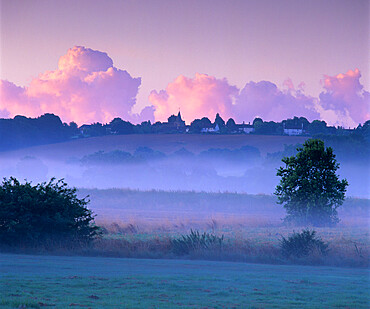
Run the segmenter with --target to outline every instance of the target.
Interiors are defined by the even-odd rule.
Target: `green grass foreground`
[[[303,266],[259,265],[255,264],[181,260],[158,260],[111,258],[43,256],[0,254],[0,278],[1,308],[39,308],[47,306],[51,308],[83,307],[90,308],[260,308],[368,308],[370,304],[368,289],[370,273],[368,269],[358,269]]]

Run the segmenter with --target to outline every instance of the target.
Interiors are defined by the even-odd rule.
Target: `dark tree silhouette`
[[[19,245],[26,246],[53,244],[63,244],[76,245],[89,242],[99,235],[99,228],[94,225],[94,220],[92,212],[87,208],[88,200],[85,198],[79,199],[76,194],[76,188],[69,188],[63,180],[59,180],[51,179],[48,183],[44,183],[33,185],[29,182],[22,184],[15,178],[11,177],[10,179],[4,179],[0,187],[0,243],[15,246]]]
[[[218,112],[216,115],[214,124],[216,125],[216,124],[218,125],[220,129],[224,127],[225,126],[225,122],[221,117]]]
[[[316,139],[310,139],[305,141],[302,148],[297,148],[297,156],[285,157],[281,160],[285,163],[285,167],[280,167],[277,172],[277,176],[281,177],[280,183],[276,188],[275,194],[277,195],[279,204],[284,204],[287,214],[285,221],[301,224],[311,224],[319,226],[329,225],[333,225],[339,222],[336,209],[343,203],[348,183],[346,179],[340,180],[336,172],[339,167],[331,147],[325,148],[323,141]]]
[[[226,126],[228,129],[228,130],[232,131],[237,129],[236,123],[235,122],[233,118],[229,118],[226,124]]]

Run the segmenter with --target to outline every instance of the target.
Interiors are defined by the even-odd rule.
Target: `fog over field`
[[[172,225],[188,223],[189,227],[198,224],[207,225],[215,220],[218,224],[235,225],[242,224],[263,225],[280,224],[285,212],[282,206],[277,205],[273,192],[280,179],[276,175],[276,169],[282,165],[281,158],[295,154],[297,145],[303,144],[304,137],[187,135],[127,135],[85,139],[64,143],[47,145],[0,153],[0,159],[3,163],[0,168],[0,177],[14,176],[20,179],[26,179],[35,183],[49,180],[51,177],[64,178],[67,183],[80,189],[80,196],[90,195],[90,207],[98,216],[98,221],[114,221],[146,224],[153,223],[155,227],[168,221]],[[347,196],[353,198],[338,209],[342,223],[366,225],[368,217],[368,203],[357,198],[370,199],[369,184],[369,159],[352,160],[355,156],[348,150],[338,149],[339,173],[341,178],[347,178],[349,184]]]
[[[87,188],[126,188],[142,190],[170,190],[220,192],[232,192],[252,194],[272,194],[279,180],[276,176],[276,169],[282,165],[281,157],[295,154],[296,145],[302,144],[305,138],[297,137],[251,136],[157,135],[135,135],[131,136],[116,136],[81,140],[0,153],[0,158],[3,163],[0,168],[0,177],[14,176],[36,182],[45,181],[52,177],[63,178],[72,186]],[[339,174],[341,178],[347,178],[350,184],[346,196],[369,198],[369,160],[355,160],[349,149],[348,154],[340,152],[337,157],[340,164]]]

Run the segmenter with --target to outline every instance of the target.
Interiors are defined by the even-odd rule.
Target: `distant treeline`
[[[29,118],[22,116],[16,116],[12,119],[0,119],[0,151],[4,151],[37,145],[62,142],[73,139],[112,135],[137,134],[245,134],[270,135],[288,135],[319,136],[333,144],[344,143],[348,144],[370,142],[370,120],[354,129],[346,129],[342,127],[327,126],[326,121],[315,120],[310,122],[304,117],[283,120],[282,122],[264,121],[260,118],[255,118],[252,124],[238,124],[231,118],[225,122],[218,113],[213,123],[208,117],[193,120],[190,125],[185,125],[180,113],[177,116],[173,115],[169,117],[167,122],[155,122],[145,121],[140,124],[135,125],[127,121],[117,118],[106,124],[97,123],[79,126],[73,122],[68,124],[61,121],[59,117],[53,114],[46,114],[36,118]]]
[[[80,159],[75,158],[71,158],[68,163],[76,163],[88,166],[97,165],[114,165],[137,164],[170,159],[179,160],[185,160],[194,163],[204,162],[201,160],[211,160],[214,162],[232,163],[239,164],[245,163],[254,164],[263,159],[263,164],[280,164],[283,157],[296,155],[298,147],[302,147],[301,144],[284,145],[284,150],[272,153],[268,153],[264,159],[261,154],[258,148],[249,145],[243,146],[237,149],[219,148],[210,148],[197,154],[190,151],[185,148],[182,148],[170,154],[166,154],[148,147],[139,147],[132,153],[120,150],[115,150],[107,152],[101,150],[84,156]],[[350,161],[354,163],[362,161],[368,163],[370,156],[370,144],[366,142],[364,143],[361,137],[355,135],[351,136],[317,135],[316,138],[321,138],[327,146],[331,146],[340,162]]]
[[[229,162],[245,162],[252,163],[261,158],[260,150],[252,146],[244,146],[238,149],[229,149],[211,148],[198,154],[193,153],[184,148],[182,148],[169,155],[159,151],[154,150],[148,147],[138,147],[133,154],[120,150],[116,150],[108,152],[100,151],[82,157],[82,159],[68,162],[69,163],[80,163],[87,166],[94,165],[114,165],[127,164],[142,163],[167,159],[190,159],[194,162],[198,159],[209,159],[223,161],[225,160]]]

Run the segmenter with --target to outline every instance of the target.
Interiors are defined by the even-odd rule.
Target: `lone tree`
[[[334,225],[339,222],[336,209],[343,203],[348,183],[346,179],[340,180],[336,172],[339,167],[331,147],[325,148],[323,141],[318,139],[309,139],[303,144],[303,148],[299,147],[296,156],[285,157],[281,160],[285,163],[285,167],[280,167],[277,172],[277,176],[281,177],[280,183],[276,188],[275,195],[277,195],[279,204],[283,204],[287,212],[286,222],[293,222],[299,224],[311,224],[319,226]]]
[[[76,194],[76,188],[69,188],[63,180],[55,181],[54,177],[48,183],[44,183],[33,185],[29,182],[22,184],[15,178],[11,177],[10,179],[4,179],[0,187],[0,244],[16,246],[20,245],[25,247],[43,245],[47,246],[61,244],[71,246],[76,246],[88,243],[99,235],[99,228],[94,225],[94,218],[91,210],[86,207],[89,201],[85,198],[79,199]]]

